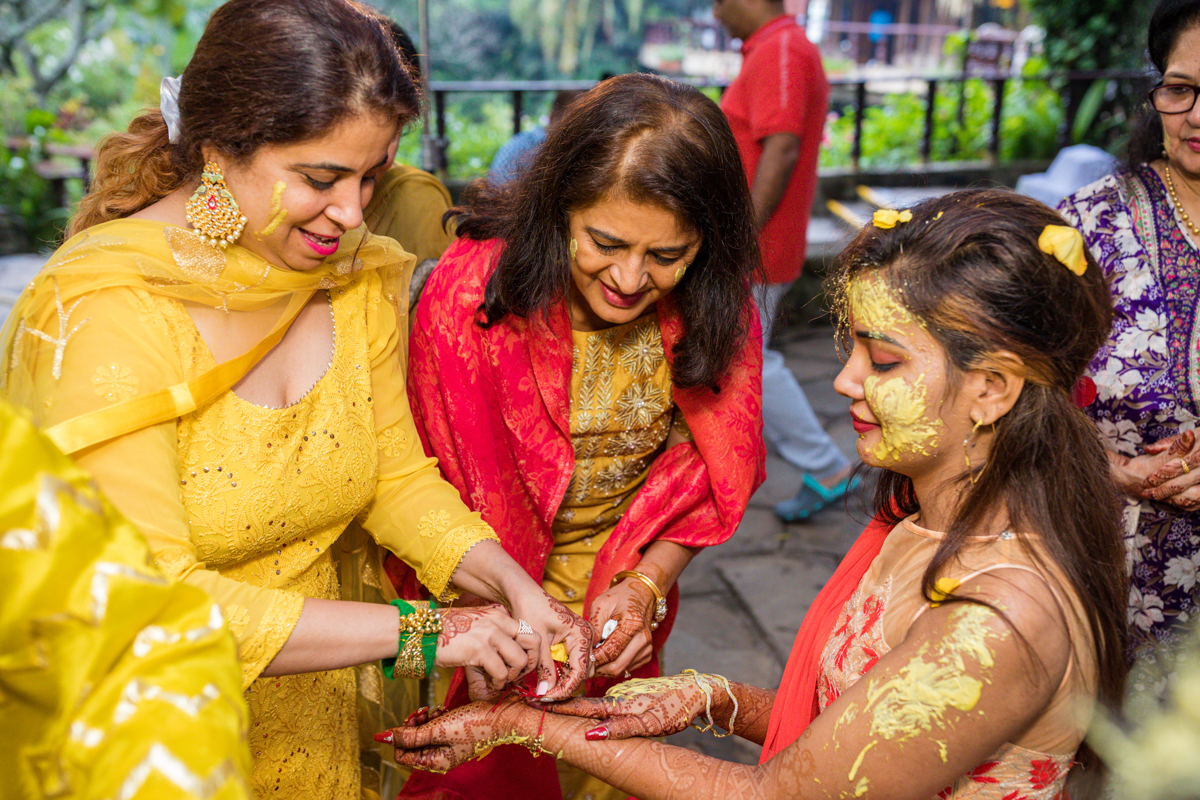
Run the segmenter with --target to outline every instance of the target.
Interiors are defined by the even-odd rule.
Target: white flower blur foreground
[[[1089,743],[1111,768],[1115,790],[1113,796],[1119,800],[1195,800],[1200,797],[1200,707],[1200,641],[1194,632],[1176,664],[1167,699],[1163,705],[1129,720],[1130,726],[1120,725],[1108,717],[1099,718],[1094,724],[1088,738]]]

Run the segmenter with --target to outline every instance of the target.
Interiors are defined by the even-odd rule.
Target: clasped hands
[[[685,674],[667,677],[629,680],[615,687],[603,698],[576,697],[559,703],[533,705],[513,695],[496,702],[476,702],[451,710],[422,708],[410,715],[402,725],[374,736],[377,741],[394,745],[396,762],[404,766],[441,773],[469,760],[483,757],[497,744],[520,744],[536,752],[555,752],[554,740],[563,734],[562,717],[577,717],[601,722],[588,730],[586,724],[567,724],[568,730],[591,741],[667,735],[681,731],[707,712],[723,722],[727,717],[731,699],[725,688],[708,676]]]
[[[536,602],[522,603],[522,598],[514,599],[511,616],[503,606],[496,604],[452,608],[442,611],[443,630],[438,642],[437,663],[441,666],[464,666],[470,695],[473,700],[493,700],[531,671],[537,670],[538,683],[535,694],[549,703],[570,697],[584,680],[593,675],[616,676],[647,663],[652,654],[651,629],[655,597],[648,587],[636,580],[624,580],[599,596],[593,604],[590,624],[544,593]],[[557,666],[551,652],[552,643],[562,641],[568,657],[565,666]],[[592,646],[606,626],[610,628],[615,627],[593,650]],[[519,630],[521,620],[528,622],[531,630]]]
[[[1142,455],[1131,457],[1108,452],[1114,480],[1122,491],[1133,498],[1165,503],[1189,511],[1200,507],[1200,448],[1197,444],[1195,431],[1185,431],[1176,435],[1145,445]]]

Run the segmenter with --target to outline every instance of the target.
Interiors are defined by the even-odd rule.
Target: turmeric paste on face
[[[904,378],[883,379],[875,375],[867,377],[863,384],[867,400],[881,427],[881,440],[871,452],[880,464],[896,463],[905,452],[928,456],[938,443],[938,436],[943,425],[939,419],[928,419],[927,388],[923,374],[914,381]],[[912,315],[878,277],[865,277],[854,280],[848,291],[850,308],[856,327],[880,334],[887,334],[909,326],[923,326],[920,320]]]
[[[286,220],[288,213],[282,204],[282,198],[288,184],[281,180],[276,182],[273,188],[271,203],[269,209],[270,219],[267,225],[256,234],[260,237],[265,237],[272,233]]]

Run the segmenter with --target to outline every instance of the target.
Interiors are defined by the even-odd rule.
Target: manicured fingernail
[[[589,741],[594,741],[607,740],[609,737],[609,732],[604,726],[599,726],[585,732],[585,739]]]
[[[546,694],[549,690],[550,686],[548,681],[543,680],[538,683],[536,690],[536,695],[540,697]]]
[[[393,732],[390,730],[384,732],[373,734],[374,741],[384,743],[393,743]]]

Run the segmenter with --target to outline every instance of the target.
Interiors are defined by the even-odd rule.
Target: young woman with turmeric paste
[[[1119,700],[1124,682],[1125,582],[1115,494],[1095,431],[1072,401],[1072,389],[1109,330],[1111,307],[1105,280],[1073,228],[1045,206],[1007,192],[981,191],[951,195],[903,212],[880,212],[841,256],[834,281],[842,342],[849,356],[834,385],[849,401],[862,461],[881,472],[875,516],[806,616],[778,691],[730,683],[722,677],[694,673],[622,684],[604,698],[573,698],[546,715],[517,701],[473,704],[444,714],[427,713],[378,737],[395,744],[398,762],[444,771],[505,741],[554,754],[641,798],[1031,798],[1059,798],[1072,765],[1095,762],[1080,746],[1094,705]],[[765,746],[758,766],[727,763],[647,738],[676,732],[691,724],[716,725]]]

